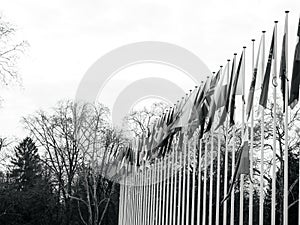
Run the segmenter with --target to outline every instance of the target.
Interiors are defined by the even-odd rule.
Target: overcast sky
[[[269,46],[269,42],[274,20],[280,20],[278,40],[280,47],[284,20],[284,10],[290,10],[290,49],[294,48],[296,37],[296,30],[300,8],[300,1],[258,0],[241,1],[243,0],[211,1],[141,0],[126,1],[122,0],[94,0],[84,1],[74,0],[70,1],[62,0],[43,1],[33,0],[1,0],[0,9],[3,16],[18,27],[18,38],[28,40],[30,47],[21,61],[19,70],[23,81],[23,88],[15,87],[14,86],[0,92],[4,100],[3,106],[0,110],[0,135],[23,135],[19,121],[21,117],[40,108],[46,109],[55,105],[58,100],[74,98],[77,87],[82,77],[92,63],[107,52],[122,45],[140,41],[165,41],[181,46],[197,54],[213,72],[221,65],[225,65],[226,59],[232,58],[234,52],[241,52],[244,45],[248,47],[250,54],[251,38],[259,39],[262,30],[267,30],[267,50]],[[176,74],[172,69],[153,67],[146,65],[129,70],[117,79],[112,80],[103,96],[104,103],[108,105],[126,83],[135,78],[133,75],[128,79],[128,74],[139,74],[144,70],[143,76],[171,76]],[[184,79],[178,75],[172,81],[188,90],[195,84],[188,78]]]

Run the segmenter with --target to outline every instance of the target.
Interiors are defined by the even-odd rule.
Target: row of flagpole
[[[235,223],[235,191],[232,185],[235,181],[235,175],[238,171],[236,159],[236,125],[229,131],[231,121],[226,115],[226,120],[223,126],[225,131],[223,161],[224,172],[222,177],[221,172],[221,140],[221,127],[213,124],[211,130],[198,140],[196,131],[192,139],[188,139],[184,129],[176,137],[172,143],[171,150],[164,157],[157,159],[150,165],[143,165],[135,170],[127,168],[127,174],[131,171],[131,175],[126,175],[120,187],[119,214],[119,225],[153,225],[190,224],[205,225]],[[277,21],[275,21],[272,41],[267,63],[267,67],[273,68],[272,75],[273,92],[272,119],[272,166],[271,173],[272,177],[271,192],[271,224],[276,225],[276,171],[277,165],[276,146],[277,136],[276,132],[277,120],[277,106]],[[253,167],[254,135],[254,109],[257,105],[253,103],[252,110],[245,109],[245,79],[243,79],[242,91],[241,138],[241,147],[247,143],[250,137],[249,160],[249,198],[248,223],[253,225],[253,202],[254,188],[253,183],[254,171]],[[286,63],[285,71],[284,96],[284,130],[285,136],[284,143],[284,179],[283,224],[288,225],[288,101],[289,97],[288,74],[288,11],[286,11],[285,24],[285,40],[282,45],[285,50],[284,59]],[[260,128],[261,132],[260,143],[259,210],[259,225],[264,225],[265,183],[264,178],[265,168],[264,164],[265,156],[265,109],[260,98]],[[263,31],[255,63],[255,40],[252,38],[252,63],[251,70],[254,77],[254,87],[257,71],[261,70],[262,75],[269,73],[265,67],[265,31]],[[245,180],[244,173],[241,171],[239,187],[239,212],[238,216],[240,225],[244,225],[244,200]],[[221,67],[219,73],[226,75],[229,82],[230,72],[230,63],[232,67],[232,74],[236,74],[236,53],[232,62],[228,61],[226,67]],[[244,47],[241,58],[241,74],[245,77],[246,69],[246,47]],[[226,197],[230,190],[230,209]],[[248,131],[248,119],[250,115],[250,135]],[[221,120],[221,111],[218,111],[217,119]],[[231,168],[229,168],[229,153],[231,153]],[[246,153],[241,150],[240,154],[242,158]],[[231,142],[229,138],[229,132],[233,135]],[[223,179],[223,187],[221,187],[221,176]],[[214,187],[214,176],[216,180],[216,187]],[[231,174],[230,181],[228,178],[230,170]],[[232,186],[228,189],[229,180]],[[262,64],[258,65],[259,57]],[[300,214],[300,200],[299,202],[299,216]],[[214,190],[216,190],[216,195],[214,198]],[[216,163],[216,171],[213,170]],[[183,142],[179,140],[183,137]]]

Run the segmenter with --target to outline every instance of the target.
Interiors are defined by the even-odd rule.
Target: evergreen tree
[[[39,156],[38,154],[38,150],[35,144],[31,138],[27,137],[15,148],[15,155],[11,162],[14,167],[11,176],[15,179],[15,183],[19,190],[24,190],[34,187],[41,178],[42,169]]]

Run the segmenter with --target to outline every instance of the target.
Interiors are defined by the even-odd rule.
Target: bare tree
[[[14,35],[15,37],[16,30],[15,26],[8,22],[4,20],[2,16],[0,14],[0,84],[8,85],[8,84],[12,81],[18,80],[18,75],[17,62],[21,55],[24,51],[28,44],[26,41],[15,41]]]
[[[158,102],[153,104],[148,108],[146,107],[140,110],[135,110],[129,113],[129,115],[125,117],[125,122],[128,128],[128,131],[132,132],[135,136],[139,136],[139,138],[142,134],[146,134],[146,135],[150,133],[150,124],[152,123],[161,116],[168,106],[166,103],[162,102]]]

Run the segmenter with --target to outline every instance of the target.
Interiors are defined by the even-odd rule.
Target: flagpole
[[[236,131],[235,126],[234,124],[233,131],[233,136],[232,153],[232,167],[231,171],[232,175],[232,179],[231,177],[232,182],[234,182],[233,180],[235,168],[235,137],[236,139],[235,133]],[[231,193],[230,210],[230,224],[233,225],[234,225],[234,218],[235,212],[234,208],[235,202],[235,192],[234,189]],[[237,53],[234,53],[234,61],[236,61],[236,59]],[[235,70],[235,64],[234,66],[234,72]],[[235,96],[234,97],[235,99]]]
[[[157,158],[155,159],[156,171],[156,200],[155,215],[155,225],[158,225],[158,220],[159,204],[159,195],[158,197],[159,192],[160,176],[159,166],[159,162]]]
[[[213,139],[214,138],[213,133],[214,127],[212,124],[211,135],[210,158],[210,180],[209,197],[209,225],[212,225],[212,221],[213,201],[213,161],[214,163],[213,156],[213,150],[214,146]]]
[[[203,214],[202,221],[202,225],[206,225],[206,207],[207,191],[207,165],[208,167],[207,159],[207,155],[208,143],[209,139],[208,136],[204,138],[206,139],[205,143],[205,154],[204,159],[205,163],[204,170],[204,178],[203,183],[204,181],[203,192],[203,207],[202,216]]]
[[[166,165],[166,175],[165,179],[166,183],[166,201],[165,206],[166,204],[165,209],[165,224],[168,225],[169,221],[169,197],[170,187],[169,182],[170,184],[169,180],[170,176],[169,172],[170,156],[169,154],[166,159],[167,164]]]
[[[263,178],[264,170],[264,108],[261,106],[260,105],[261,109],[261,159],[260,178],[260,196],[259,215],[259,225],[263,225],[263,216],[264,208],[263,210],[264,204],[264,182]],[[265,31],[263,31],[262,51],[262,74],[264,70],[265,52]]]
[[[164,156],[163,161],[163,171],[162,176],[163,174],[162,181],[163,196],[162,200],[163,198],[162,205],[162,221],[161,225],[164,225],[165,223],[165,218],[166,218],[165,214],[165,210],[166,204],[165,205],[166,199],[166,167],[165,169],[166,165],[166,159]]]
[[[186,158],[187,162],[187,187],[186,208],[186,220],[185,224],[189,224],[189,218],[190,202],[190,169],[189,171],[190,167],[190,144],[191,144],[188,140],[187,138],[187,154]]]
[[[176,187],[177,181],[177,167],[178,161],[177,163],[178,154],[177,149],[178,151],[178,141],[177,144],[176,148],[174,148],[174,161],[173,165],[174,173],[174,180],[173,187],[174,185],[173,200],[173,224],[175,224],[176,218],[176,212],[177,200],[176,202],[177,198],[176,199],[177,195],[177,185]]]
[[[183,167],[183,187],[182,198],[182,202],[181,219],[181,224],[185,224],[185,206],[186,194],[186,190],[185,192],[186,188],[186,135],[184,135],[183,148],[183,165],[182,163]]]
[[[213,156],[212,158],[213,150],[213,133],[214,127],[212,123],[211,132],[211,136],[210,153],[210,176],[209,193],[209,223],[207,224],[212,225],[212,214],[213,208],[212,210],[213,200]],[[215,74],[215,72],[213,72],[213,77]]]
[[[150,165],[150,169],[149,173],[150,171],[149,182],[149,225],[152,225],[153,223],[152,218],[153,220],[153,193],[154,195],[153,190],[153,165]]]
[[[284,160],[284,210],[283,214],[284,220],[284,225],[288,225],[288,97],[289,86],[288,81],[288,15],[289,11],[285,11],[286,15],[285,27],[286,31],[285,36],[286,34],[285,41],[285,52],[286,62],[285,83],[285,111],[285,122],[284,127],[285,135],[285,139]],[[300,200],[299,202],[298,211],[298,215],[300,215]],[[300,219],[298,219],[298,224],[300,225]],[[299,173],[300,171],[300,162],[299,164]],[[300,189],[300,181],[299,183],[299,191]]]
[[[163,159],[161,159],[159,163],[160,165],[160,167],[159,172],[160,170],[159,177],[159,205],[158,209],[159,207],[158,214],[158,225],[162,225],[162,193],[163,187],[162,183],[163,175]]]
[[[250,178],[249,197],[249,225],[252,225],[253,223],[253,181],[253,151],[254,125],[254,109],[255,107],[253,103],[253,108],[251,111],[251,122],[250,126],[251,128],[250,132],[251,136],[250,143]],[[252,73],[254,73],[254,67],[255,43],[255,39],[252,39]]]
[[[197,140],[194,134],[193,139],[193,141],[192,141],[194,145],[193,148],[193,164],[192,183],[192,203],[191,224],[195,225],[194,224],[195,218],[195,196],[196,180],[196,142]]]
[[[276,94],[277,80],[276,82],[277,74],[277,25],[278,21],[275,21],[274,36],[274,60],[273,79],[273,99],[274,103],[273,110],[273,152],[272,157],[273,155],[272,176],[272,191],[271,210],[271,224],[275,224],[276,208],[275,209],[276,201],[276,118],[277,114],[276,109]]]
[[[243,225],[244,217],[244,174],[241,174],[240,177],[240,214],[239,212],[240,216],[239,222],[240,220],[240,225]],[[245,93],[245,80],[244,78],[243,80],[243,89],[242,94],[243,92],[242,101],[242,131],[241,129],[242,136],[242,140],[244,143],[245,139],[245,103],[244,99]],[[245,61],[246,48],[244,45],[243,50],[243,71],[242,75],[244,76],[245,79]]]
[[[220,126],[218,129],[218,134],[217,138],[218,138],[217,162],[217,185],[216,202],[216,220],[215,224],[218,225],[219,225],[220,219],[219,217],[220,213],[220,178],[220,172],[221,156],[220,158],[221,152],[221,139]],[[222,66],[220,66],[220,72],[222,75]],[[219,110],[219,117],[219,119],[221,115]]]
[[[171,152],[170,169],[170,181],[171,179],[170,185],[170,189],[171,189],[170,193],[170,197],[169,212],[169,225],[172,225],[172,221],[173,217],[172,218],[173,214],[172,216],[173,209],[172,211],[173,207],[173,194],[174,188],[173,190],[174,176],[173,172],[174,162],[173,164],[174,160],[174,152],[175,152],[174,148],[174,144],[172,144],[173,146],[172,152]]]
[[[225,136],[225,160],[224,165],[225,163],[224,174],[224,186],[223,197],[225,198],[226,194],[227,196],[228,186],[228,151],[228,145],[227,141],[228,133],[228,118],[226,119]],[[223,223],[224,225],[227,224],[227,201],[224,201],[223,204]],[[229,69],[230,65],[230,60],[226,60],[228,61],[228,75],[227,75],[229,78],[229,73],[230,73]],[[227,80],[229,80],[228,78]]]
[[[182,187],[181,188],[182,174],[181,170],[182,162],[182,153],[181,155],[178,151],[179,157],[179,164],[180,168],[178,172],[178,182],[179,188],[178,199],[177,216],[177,224],[180,224],[180,220],[181,204],[181,195],[182,189],[181,191]],[[182,152],[183,152],[182,150],[182,146],[180,147]]]
[[[197,225],[200,225],[200,213],[201,211],[200,212],[201,203],[200,205],[201,199],[201,171],[202,155],[201,157],[202,151],[202,139],[200,139],[199,149],[198,158],[199,156],[198,163],[198,188],[197,192],[198,190],[197,203]]]

